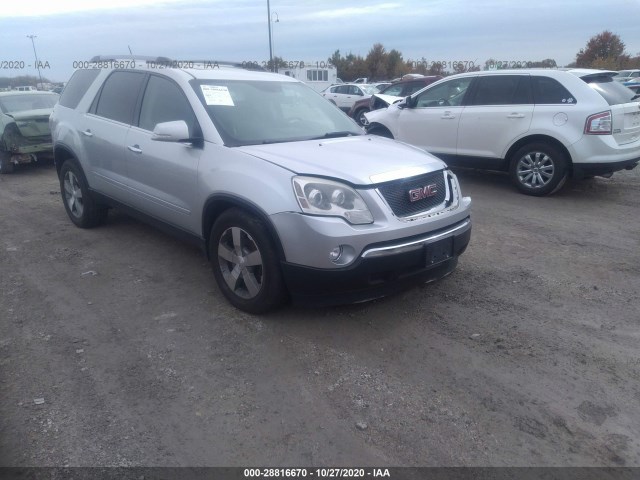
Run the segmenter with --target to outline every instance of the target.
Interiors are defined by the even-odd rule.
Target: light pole
[[[269,41],[270,61],[270,65],[273,70],[273,56],[272,43],[271,22],[270,2],[267,0],[268,18],[268,31]]]
[[[277,12],[273,12],[270,18],[270,22],[275,23],[279,23],[279,18]],[[276,55],[276,60],[274,65],[273,66],[275,73],[278,73],[277,57]],[[275,48],[275,43],[272,38],[271,42],[273,47],[272,50],[276,49]],[[275,24],[274,26],[271,30],[271,35],[273,38],[273,33],[275,29]],[[273,20],[273,16],[275,16],[275,21]]]
[[[39,66],[38,59],[35,46],[34,38],[38,38],[37,37],[36,35],[26,35],[28,36],[26,37],[31,39],[34,52],[36,66],[38,73],[41,88],[44,88]]]

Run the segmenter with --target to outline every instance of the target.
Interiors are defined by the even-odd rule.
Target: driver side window
[[[148,131],[152,131],[158,123],[180,120],[184,120],[189,128],[190,136],[194,136],[197,123],[196,118],[186,98],[180,88],[172,82],[164,78],[152,75],[149,79],[143,99],[140,114],[139,123],[139,127]]]
[[[455,79],[442,83],[432,88],[428,89],[418,96],[416,106],[418,108],[452,106],[460,106],[473,77],[464,77],[466,78]]]

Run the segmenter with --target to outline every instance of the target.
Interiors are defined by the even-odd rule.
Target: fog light
[[[337,246],[329,252],[329,259],[333,262],[337,262],[340,258],[342,254],[343,250],[342,246]]]

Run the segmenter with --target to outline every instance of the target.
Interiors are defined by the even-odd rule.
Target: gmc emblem
[[[437,184],[432,184],[417,189],[413,189],[408,192],[410,197],[410,201],[413,202],[424,199],[425,198],[434,196],[437,192]]]

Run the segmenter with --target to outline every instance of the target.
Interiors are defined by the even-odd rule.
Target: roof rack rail
[[[201,59],[190,59],[179,63],[185,63],[202,64],[209,65],[214,64],[220,66],[226,66],[245,69],[245,70],[260,71],[265,71],[267,70],[256,63],[252,62],[247,62],[227,61],[223,60]]]

